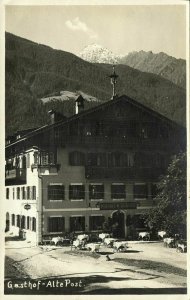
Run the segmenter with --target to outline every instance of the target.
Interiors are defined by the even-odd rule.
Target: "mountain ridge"
[[[71,53],[54,49],[48,46],[38,44],[14,35],[6,33],[6,68],[5,73],[6,85],[5,92],[6,100],[5,104],[6,128],[6,133],[11,134],[15,131],[33,127],[41,126],[49,122],[48,110],[54,108],[67,116],[73,113],[74,100],[62,101],[50,101],[45,104],[40,100],[48,95],[53,96],[61,91],[69,91],[73,93],[80,91],[103,102],[111,99],[112,93],[112,89],[109,76],[112,71],[112,66],[105,64],[90,63],[85,61]],[[117,65],[116,72],[119,76],[117,87],[117,93],[120,95],[124,94],[175,121],[181,124],[185,124],[185,104],[186,98],[184,90],[171,82],[159,76],[150,73],[142,72],[125,65]],[[87,101],[86,109],[98,104],[96,101]]]
[[[155,53],[151,51],[143,51],[145,50],[138,51],[134,51],[130,52],[126,55],[116,55],[108,49],[96,44],[92,44],[87,46],[79,53],[79,57],[83,58],[84,60],[95,63],[123,64],[139,70],[145,72],[156,74],[162,77],[171,81],[176,84],[185,89],[186,87],[186,64],[185,60],[180,58],[178,59],[167,54],[163,52]]]

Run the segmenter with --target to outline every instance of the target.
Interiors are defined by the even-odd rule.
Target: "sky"
[[[85,46],[95,43],[107,48],[116,54],[126,55],[130,52],[143,50],[155,53],[164,52],[177,58],[186,58],[186,10],[185,5],[88,5],[84,5],[40,6],[20,6],[7,5],[5,12],[5,30],[19,36],[26,38],[35,42],[47,45],[55,49],[71,52],[77,55],[82,51]]]

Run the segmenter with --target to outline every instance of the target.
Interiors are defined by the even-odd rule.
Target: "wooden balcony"
[[[166,150],[175,146],[176,146],[173,139],[171,142],[168,138],[167,140],[162,138],[156,139],[148,139],[129,137],[118,137],[98,136],[61,136],[63,137],[59,137],[55,138],[55,144],[61,146],[67,145],[78,146],[80,145],[89,147],[93,146],[106,147],[118,147],[116,146],[129,147],[127,146],[133,147],[141,145],[144,149],[155,148],[159,147],[159,149]]]
[[[44,164],[32,164],[31,167],[32,173],[34,169],[38,169],[39,173],[39,174],[43,175],[46,171],[47,172],[49,173],[47,174],[56,173],[60,170],[60,166],[62,165],[55,163],[48,163]]]
[[[25,183],[26,181],[26,167],[25,169],[21,168],[13,168],[15,169],[7,170],[6,169],[5,176],[5,181],[7,182],[11,182],[13,184]]]
[[[141,167],[110,167],[112,168],[104,167],[90,166],[86,166],[85,169],[85,177],[88,179],[113,179],[118,180],[123,179],[134,179],[138,180],[143,179],[141,180],[146,180],[150,179],[151,180],[156,179],[165,172],[164,171],[164,170],[160,168],[156,168],[148,167],[149,168]]]
[[[147,139],[131,137],[122,137],[94,136],[62,136],[60,137],[56,137],[55,140],[55,145],[60,146],[64,146],[66,145],[75,146],[96,147],[108,148],[113,147],[111,148],[116,148],[120,147],[125,148],[131,147],[135,148],[135,147],[139,148],[139,146],[143,149],[156,149],[158,148],[164,151],[168,151],[170,149],[175,148],[179,146],[174,140],[160,138],[154,139]]]

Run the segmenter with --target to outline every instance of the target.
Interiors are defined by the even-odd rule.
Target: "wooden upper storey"
[[[36,146],[44,150],[52,149],[61,146],[71,145],[75,147],[85,147],[109,148],[110,146],[117,149],[126,148],[134,148],[147,149],[151,151],[151,149],[159,148],[167,152],[178,152],[185,148],[186,143],[185,128],[180,126],[159,114],[126,96],[121,96],[114,100],[109,101],[103,104],[53,124],[42,127],[30,132],[16,140],[6,146],[6,156],[8,157],[25,150],[29,147]]]

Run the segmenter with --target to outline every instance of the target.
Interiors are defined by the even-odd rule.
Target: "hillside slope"
[[[186,84],[186,64],[185,60],[181,59],[177,59],[162,52],[155,54],[150,51],[149,52],[141,51],[137,52],[135,51],[130,53],[126,56],[120,59],[120,64],[125,64],[133,68],[140,70],[140,71],[153,73],[161,76],[184,88],[185,90]]]
[[[41,45],[8,33],[6,33],[6,133],[11,134],[16,130],[24,129],[43,125],[48,122],[47,110],[51,107],[51,101],[46,106],[40,99],[45,97],[50,94],[53,95],[62,91],[68,91],[72,92],[81,91],[103,101],[110,100],[112,91],[109,76],[112,71],[111,65],[101,64],[93,64],[85,61],[70,53],[53,49],[47,46]],[[117,90],[119,95],[125,94],[146,105],[181,124],[185,124],[185,91],[171,82],[153,74],[141,72],[125,65],[119,65],[115,68],[119,76]],[[66,114],[71,114],[71,102],[67,101],[70,107],[68,110],[66,103],[58,102],[53,101],[52,105]]]

